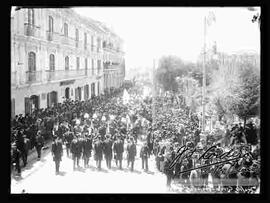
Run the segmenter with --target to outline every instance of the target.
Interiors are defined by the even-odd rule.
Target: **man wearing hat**
[[[102,153],[103,149],[103,144],[101,140],[101,137],[102,136],[98,135],[97,139],[94,144],[94,156],[96,163],[96,167],[99,169],[97,170],[101,170]]]
[[[21,176],[21,172],[20,161],[21,153],[19,149],[17,147],[15,143],[13,143],[12,146],[12,164],[15,164],[15,166],[17,170],[17,174],[20,176]]]
[[[137,152],[135,143],[134,142],[134,138],[132,137],[130,137],[130,142],[127,146],[127,152],[128,166],[130,162],[131,164],[131,169],[129,170],[133,171],[134,169],[134,163],[136,155]]]
[[[118,139],[114,142],[113,146],[114,156],[116,163],[117,167],[118,165],[118,160],[119,162],[119,169],[122,170],[122,163],[124,148],[124,144],[122,140],[121,139],[120,135],[118,133],[117,138]]]
[[[149,150],[148,145],[147,147],[147,142],[144,142],[144,144],[141,149],[140,154],[140,155],[142,162],[142,169],[145,169],[143,170],[148,171],[148,158],[150,157]]]
[[[54,136],[53,139],[52,147],[51,150],[53,158],[53,160],[55,163],[55,171],[57,175],[59,173],[59,169],[61,160],[63,153],[62,142],[60,138],[56,136]]]
[[[92,146],[92,140],[88,134],[89,133],[85,133],[85,137],[84,137],[82,145],[83,149],[83,155],[84,163],[84,167],[90,166],[88,165],[91,154]]]
[[[44,139],[42,135],[41,136],[41,132],[40,129],[37,133],[36,140],[36,148],[38,156],[38,160],[40,160],[41,156],[41,150],[44,145]]]
[[[77,162],[77,167],[79,167],[79,160],[81,155],[80,146],[79,146],[80,144],[78,138],[78,134],[76,134],[73,139],[71,143],[70,152],[72,153],[73,165],[73,170],[75,170],[75,166]]]
[[[109,168],[110,170],[111,166],[112,154],[112,149],[113,141],[111,139],[109,134],[106,135],[106,140],[104,142],[104,152],[107,168]]]
[[[23,134],[23,137],[24,141],[23,139],[24,143],[24,154],[22,154],[22,158],[24,163],[24,167],[25,167],[27,163],[28,153],[31,147],[30,138],[29,140],[25,134]]]

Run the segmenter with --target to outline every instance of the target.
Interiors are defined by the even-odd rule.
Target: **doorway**
[[[68,99],[70,98],[70,88],[68,86],[65,90],[65,98]]]

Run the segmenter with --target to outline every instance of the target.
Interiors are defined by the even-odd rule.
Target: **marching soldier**
[[[110,135],[108,135],[107,134],[106,139],[104,142],[104,152],[107,168],[109,169],[111,168],[112,152],[112,148],[113,142],[110,137]]]
[[[119,169],[122,170],[122,163],[124,148],[124,144],[122,140],[121,139],[120,135],[117,135],[117,139],[114,144],[113,146],[114,156],[114,157],[116,161],[116,165],[118,166],[118,160],[119,162]]]
[[[77,162],[77,167],[79,167],[79,160],[81,155],[80,146],[80,145],[78,137],[78,133],[73,139],[71,143],[71,147],[70,150],[72,154],[73,164],[73,170],[75,170],[75,166]]]
[[[60,138],[56,136],[54,136],[54,140],[52,144],[52,148],[51,153],[52,151],[53,160],[55,163],[55,171],[56,169],[55,173],[57,174],[59,173],[60,161],[61,163],[63,153],[62,142]]]
[[[103,148],[103,144],[101,140],[101,136],[99,135],[97,138],[97,139],[94,144],[94,153],[95,151],[94,157],[96,161],[96,167],[97,165],[98,170],[101,170],[102,153]]]
[[[88,165],[89,167],[89,160],[91,155],[92,145],[92,140],[88,134],[86,134],[83,140],[82,146],[83,150],[83,155],[84,165],[85,169]]]
[[[149,150],[148,145],[147,147],[147,142],[145,142],[141,149],[140,154],[140,155],[142,162],[142,169],[145,169],[143,170],[148,171],[148,158],[150,157]]]
[[[44,145],[44,139],[42,135],[41,136],[41,132],[40,129],[37,133],[36,140],[36,148],[38,156],[38,160],[40,160],[41,156],[41,150]]]
[[[128,158],[128,166],[129,164],[130,162],[131,164],[131,168],[130,168],[132,172],[134,169],[134,163],[137,151],[136,150],[136,145],[135,145],[133,137],[131,137],[130,140],[130,142],[127,147],[127,154],[128,152],[127,156],[128,154],[127,160]]]

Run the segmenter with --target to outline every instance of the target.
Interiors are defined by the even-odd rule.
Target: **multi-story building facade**
[[[101,23],[81,16],[71,9],[64,9],[24,8],[16,11],[11,17],[11,93],[12,115],[31,113],[34,108],[44,108],[51,106],[68,98],[75,100],[85,100],[89,99],[93,96],[103,93],[105,88],[120,86],[124,77],[124,53],[122,50],[122,41],[117,35],[113,33]],[[108,43],[110,46],[104,46]]]

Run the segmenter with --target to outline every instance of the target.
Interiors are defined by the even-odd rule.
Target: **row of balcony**
[[[77,70],[56,70],[36,71],[26,71],[23,76],[24,77],[24,83],[27,84],[39,83],[43,81],[55,81],[67,79],[75,79],[90,76],[101,77],[103,73],[102,71],[101,73],[101,69],[79,69]],[[15,72],[11,72],[11,84],[12,86],[16,86],[18,84],[18,80],[20,76]]]
[[[51,31],[47,31],[46,34],[47,39],[48,41],[52,41],[58,43],[76,47],[77,48],[79,48],[87,50],[95,51],[99,53],[100,52],[103,50],[107,52],[111,52],[115,53],[122,52],[118,49],[110,48],[111,47],[106,47],[102,48],[102,46],[91,45],[88,43],[86,44],[79,40],[79,41],[68,36],[65,36],[62,34]],[[40,28],[32,24],[27,23],[26,22],[24,27],[25,29],[25,35],[28,36],[37,37],[39,36],[37,32],[41,31],[40,30]]]

